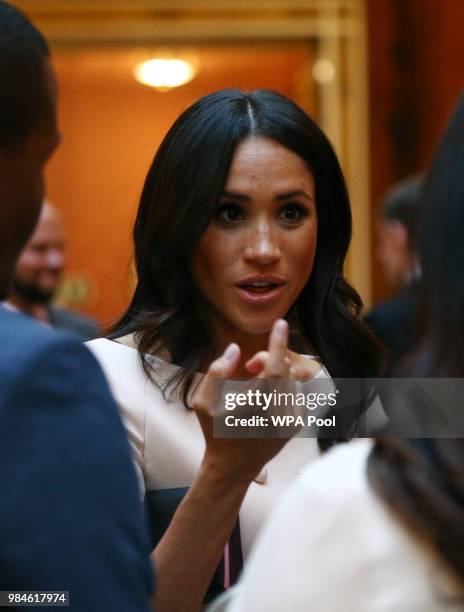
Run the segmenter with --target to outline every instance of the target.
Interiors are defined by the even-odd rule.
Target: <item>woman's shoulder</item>
[[[86,346],[90,349],[100,363],[104,370],[109,369],[125,369],[132,364],[137,362],[138,355],[136,349],[130,347],[119,343],[115,341],[104,338],[100,338],[86,342]]]
[[[109,354],[113,354],[118,348],[123,346],[116,342],[103,337],[95,339],[85,342],[85,344],[92,352],[96,353]]]
[[[437,603],[429,577],[437,568],[438,560],[414,536],[376,495],[368,479],[368,459],[374,443],[368,439],[361,439],[336,447],[311,464],[293,484],[281,500],[262,531],[232,605],[228,611],[293,609],[291,610],[372,610],[373,601],[390,601],[385,610],[404,609],[425,612],[442,609]],[[337,589],[327,589],[328,580],[337,584]]]
[[[321,456],[318,461],[308,466],[302,474],[300,481],[300,489],[311,494],[319,493],[327,500],[327,495],[335,497],[350,497],[354,492],[359,493],[368,489],[367,472],[367,461],[374,442],[370,439],[359,439],[351,442],[337,445],[332,448]]]
[[[369,458],[375,443],[372,439],[359,439],[334,447],[316,461],[307,466],[299,478],[294,482],[282,504],[281,511],[288,521],[299,527],[301,533],[305,532],[310,542],[321,542],[329,537],[334,554],[343,541],[348,548],[354,548],[357,542],[363,553],[353,552],[351,556],[352,561],[363,563],[370,559],[373,572],[382,567],[383,560],[389,555],[402,555],[407,559],[426,564],[430,559],[429,553],[374,490],[368,474]],[[335,532],[340,538],[333,537]],[[308,523],[312,524],[308,530]]]
[[[179,367],[158,357],[148,356],[147,362],[151,370],[148,376],[136,347],[118,341],[101,338],[86,343],[101,366],[114,397],[122,410],[144,412],[150,405],[152,413],[158,414],[157,408],[165,409],[174,405],[183,405],[180,398],[175,394],[165,396],[164,391],[170,380],[178,371]]]
[[[100,338],[87,342],[86,345],[94,354],[104,368],[118,369],[121,367],[125,368],[130,367],[136,368],[141,374],[145,375],[142,368],[139,354],[135,343],[130,337],[126,336],[125,337],[112,340],[105,338]],[[153,365],[154,372],[165,374],[171,373],[178,367],[159,357],[151,356],[149,358]]]
[[[367,460],[373,444],[371,439],[360,439],[347,443],[336,445],[319,457],[317,461],[313,462],[307,466],[293,486],[293,494],[297,497],[313,502],[320,500],[325,506],[330,498],[334,504],[343,506],[346,502],[352,500],[354,495],[359,496],[365,494],[368,487],[367,476]]]
[[[367,460],[372,448],[372,440],[362,439],[339,445],[329,450],[316,460],[307,465],[298,478],[292,483],[280,505],[279,523],[285,515],[293,527],[279,527],[279,531],[287,529],[290,533],[301,530],[308,537],[325,537],[343,524],[348,531],[359,529],[356,525],[360,516],[370,516],[377,511],[377,503],[367,477]]]
[[[143,366],[137,349],[129,344],[103,338],[86,343],[88,348],[92,351],[104,372],[108,383],[120,407],[138,406],[139,411],[148,402],[155,404],[165,403],[160,389],[165,381],[169,379],[175,372],[175,366],[158,358],[152,358],[153,372],[153,378],[148,378]]]

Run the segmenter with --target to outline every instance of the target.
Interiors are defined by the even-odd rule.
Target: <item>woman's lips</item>
[[[261,286],[257,287],[250,285],[236,285],[234,286],[240,298],[245,302],[251,305],[266,305],[279,299],[284,291],[285,283],[280,284],[270,284],[267,286]]]

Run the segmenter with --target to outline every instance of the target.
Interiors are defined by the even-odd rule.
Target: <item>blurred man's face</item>
[[[59,143],[56,116],[56,83],[54,74],[50,64],[46,61],[44,76],[47,94],[42,117],[23,143],[15,149],[0,149],[0,213],[1,217],[0,240],[0,297],[5,295],[17,256],[30,236],[38,217],[44,194],[44,180],[43,173],[45,164]]]
[[[407,231],[405,227],[397,221],[388,221],[381,221],[378,228],[378,236],[377,257],[382,266],[384,275],[389,287],[393,291],[400,291],[407,283],[412,270],[413,263],[409,248]]]
[[[46,203],[42,209],[37,226],[31,238],[22,252],[17,262],[14,275],[12,288],[14,293],[24,301],[30,303],[47,303],[52,297],[60,280],[64,265],[65,233],[61,218],[53,208]]]

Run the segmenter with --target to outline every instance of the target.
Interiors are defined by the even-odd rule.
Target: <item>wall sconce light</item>
[[[322,84],[327,84],[331,82],[334,78],[336,74],[336,70],[334,64],[330,60],[323,58],[319,58],[315,63],[312,70],[312,73],[315,80]]]
[[[166,91],[185,84],[189,82],[195,77],[197,70],[196,66],[191,62],[185,60],[172,58],[156,58],[138,63],[134,70],[134,75],[137,81],[143,84],[154,88],[160,91]]]

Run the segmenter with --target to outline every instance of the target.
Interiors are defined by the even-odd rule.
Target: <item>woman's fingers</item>
[[[288,359],[286,359],[286,354],[288,347],[288,324],[284,319],[279,319],[274,324],[271,331],[269,342],[268,358],[264,370],[264,375],[269,378],[288,377],[289,369]]]
[[[228,344],[228,346],[220,357],[212,362],[209,367],[205,378],[226,378],[231,376],[236,367],[240,353],[240,347],[235,343]]]
[[[201,410],[205,410],[212,412],[213,387],[215,378],[231,378],[238,364],[240,356],[240,347],[236,344],[232,342],[226,349],[222,355],[211,363],[206,374],[203,378],[199,386],[194,395],[192,403],[193,407],[196,411]]]
[[[289,378],[291,378],[301,382],[304,382],[314,378],[317,368],[308,359],[306,363],[298,363],[291,365],[289,372]]]
[[[269,355],[269,351],[260,351],[245,363],[245,367],[250,373],[255,374],[259,373],[265,366],[267,362]]]
[[[245,363],[245,368],[252,374],[259,374],[266,366],[267,362],[269,358],[269,351],[261,351],[256,353],[252,358]],[[289,357],[285,355],[285,363],[291,366],[291,361]]]

